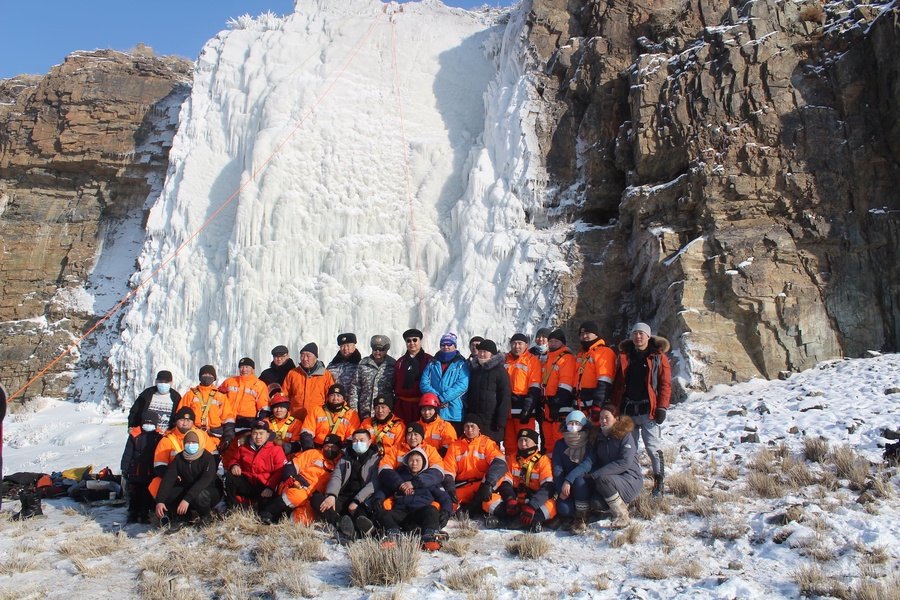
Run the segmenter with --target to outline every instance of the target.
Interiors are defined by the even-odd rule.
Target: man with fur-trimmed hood
[[[631,417],[636,427],[632,434],[636,447],[640,436],[650,457],[654,475],[653,495],[657,496],[663,493],[664,469],[660,427],[665,420],[671,397],[671,368],[666,354],[671,346],[666,338],[652,335],[648,324],[640,322],[632,327],[631,338],[620,343],[612,399],[622,415]]]

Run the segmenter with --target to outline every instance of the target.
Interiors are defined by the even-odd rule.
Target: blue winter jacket
[[[436,394],[442,403],[448,404],[448,406],[439,410],[439,416],[446,421],[458,422],[462,421],[466,408],[466,394],[469,384],[470,364],[458,351],[455,356],[451,359],[446,371],[442,371],[442,365],[438,358],[433,358],[426,367],[421,378],[420,389],[423,394],[430,392]]]

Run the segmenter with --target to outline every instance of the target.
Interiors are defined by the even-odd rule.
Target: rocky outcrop
[[[898,351],[900,339],[900,116],[900,28],[897,9],[891,5],[698,0],[653,2],[533,0],[530,37],[546,67],[540,81],[549,114],[557,116],[542,132],[547,165],[558,189],[567,190],[553,201],[590,225],[575,233],[584,271],[576,314],[566,325],[573,331],[584,317],[598,318],[614,341],[627,334],[628,323],[641,318],[670,339],[683,385],[698,388],[808,368],[824,359],[860,355],[868,349]]]
[[[0,81],[0,313],[0,368],[5,386],[12,394],[64,351],[107,309],[84,289],[114,226],[130,215],[139,217],[153,190],[162,184],[179,108],[187,93],[192,63],[180,59],[152,57],[152,50],[140,47],[132,54],[104,51],[73,54],[43,77],[28,76]],[[72,369],[80,354],[78,350],[62,358],[19,398],[41,395],[65,396],[73,375]]]

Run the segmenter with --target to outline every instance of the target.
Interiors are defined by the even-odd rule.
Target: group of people
[[[210,364],[199,369],[198,384],[182,395],[172,388],[172,373],[163,369],[135,401],[129,415],[130,434],[121,464],[130,491],[129,520],[148,522],[153,513],[161,521],[207,520],[218,504],[254,506],[263,522],[271,523],[289,514],[297,522],[328,521],[346,538],[383,534],[387,545],[404,531],[419,530],[424,548],[439,549],[449,517],[460,509],[483,517],[486,528],[511,527],[539,531],[545,527],[567,526],[573,534],[584,533],[591,514],[610,513],[614,528],[628,523],[628,505],[644,488],[637,449],[641,437],[653,467],[653,494],[663,494],[664,465],[659,432],[669,406],[671,383],[667,339],[653,335],[647,324],[638,322],[616,352],[605,343],[595,322],[580,325],[578,353],[568,350],[563,330],[538,329],[530,348],[527,336],[518,332],[509,339],[509,352],[501,353],[493,340],[476,337],[470,340],[468,358],[459,351],[457,335],[446,333],[433,357],[422,349],[423,332],[412,328],[403,333],[406,351],[398,360],[390,356],[391,340],[383,334],[370,337],[370,355],[362,357],[353,332],[338,335],[339,353],[325,366],[314,342],[303,346],[296,366],[284,344],[272,349],[272,364],[257,376],[252,358],[241,358],[238,373],[218,384],[216,369]]]

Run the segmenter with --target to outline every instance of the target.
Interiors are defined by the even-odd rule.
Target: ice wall
[[[529,331],[553,319],[558,276],[569,271],[558,248],[566,232],[536,229],[528,218],[541,213],[543,172],[532,131],[535,108],[523,42],[524,13],[473,13],[447,7],[435,0],[400,5],[373,0],[301,1],[289,18],[242,19],[206,45],[197,63],[192,95],[183,108],[164,191],[149,213],[146,243],[133,284],[149,279],[125,314],[121,339],[111,353],[113,385],[126,405],[160,368],[172,369],[182,390],[206,362],[217,366],[221,378],[235,372],[239,357],[249,355],[264,369],[272,346],[287,343],[295,357],[304,343],[315,340],[326,363],[335,351],[338,332],[356,331],[365,355],[369,336],[379,333],[391,336],[395,357],[405,350],[399,333],[413,325],[426,331],[426,349],[433,351],[443,331],[491,337],[503,346],[514,331]],[[188,245],[157,273],[153,274],[188,239]]]

